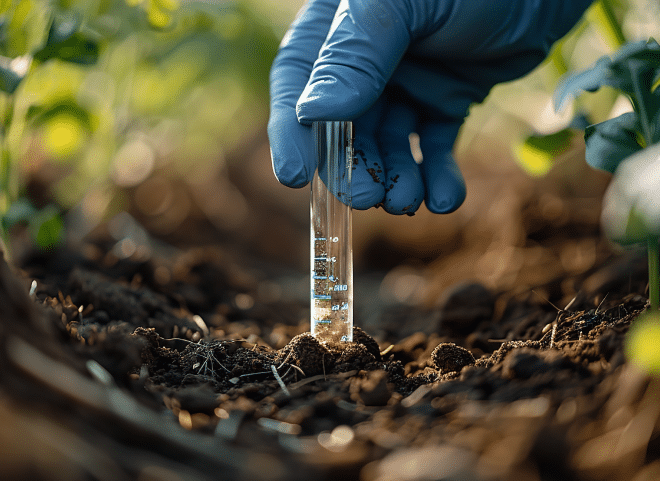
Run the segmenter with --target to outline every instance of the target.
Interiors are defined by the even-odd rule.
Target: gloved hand
[[[392,214],[414,213],[424,199],[428,209],[437,213],[447,213],[459,208],[465,197],[465,182],[450,152],[470,103],[482,101],[495,84],[520,77],[529,72],[545,58],[553,42],[563,36],[579,19],[592,0],[309,0],[285,36],[271,71],[271,115],[268,128],[274,172],[280,182],[291,187],[302,187],[310,181],[316,167],[310,123],[319,120],[353,120],[355,135],[354,146],[358,163],[353,173],[352,204],[358,210],[381,204]],[[410,152],[409,135],[412,131],[419,134],[424,161],[417,165]]]

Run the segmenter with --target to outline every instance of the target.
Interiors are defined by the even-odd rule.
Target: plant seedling
[[[647,243],[649,267],[649,299],[651,310],[657,311],[660,306],[659,246],[660,222],[656,211],[660,202],[660,189],[656,188],[660,164],[660,145],[652,146],[660,141],[660,90],[656,88],[660,82],[660,46],[654,39],[625,45],[611,57],[607,56],[600,58],[591,68],[566,78],[557,89],[554,102],[558,111],[567,99],[583,91],[594,91],[607,85],[627,95],[631,100],[633,111],[588,127],[585,131],[586,162],[593,167],[613,173],[617,170],[617,175],[608,192],[603,213],[604,228],[610,238],[622,244]],[[652,168],[655,172],[649,176]]]

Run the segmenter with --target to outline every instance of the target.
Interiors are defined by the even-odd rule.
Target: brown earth
[[[19,272],[2,263],[0,347],[3,368],[0,374],[3,479],[223,479],[500,480],[660,480],[660,383],[634,370],[625,360],[622,347],[630,323],[645,309],[643,258],[634,253],[606,262],[574,281],[607,288],[590,296],[578,295],[571,306],[559,311],[532,292],[513,295],[470,283],[455,288],[452,299],[430,310],[414,307],[389,311],[386,334],[377,339],[356,326],[354,345],[323,346],[307,333],[307,305],[273,298],[256,272],[238,267],[232,253],[217,246],[154,254],[144,259],[118,259],[103,242],[89,243],[78,252],[63,251],[28,258]],[[438,320],[425,330],[401,337],[393,326],[414,318]],[[642,286],[642,292],[631,292],[629,286]],[[37,288],[27,294],[33,278]]]
[[[647,304],[646,260],[643,252],[615,253],[599,233],[600,196],[609,179],[586,168],[581,151],[572,162],[559,163],[547,179],[532,182],[514,169],[490,162],[492,146],[486,142],[479,169],[464,165],[470,196],[463,207],[447,217],[423,212],[397,218],[375,211],[354,214],[354,245],[356,262],[355,343],[349,346],[324,346],[309,335],[308,281],[294,262],[307,256],[307,192],[283,193],[273,180],[264,139],[253,162],[248,151],[228,174],[236,195],[245,196],[244,223],[226,217],[234,211],[214,197],[226,194],[212,178],[207,189],[188,192],[178,184],[171,186],[191,213],[173,227],[167,212],[147,213],[132,201],[130,216],[120,215],[70,248],[41,254],[15,247],[18,269],[0,262],[0,478],[10,480],[296,480],[653,481],[660,479],[660,381],[636,371],[624,357],[626,331]]]

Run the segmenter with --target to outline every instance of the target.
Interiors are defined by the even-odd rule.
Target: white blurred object
[[[646,40],[652,37],[657,38],[660,34],[660,6],[656,0],[629,0],[629,7],[623,19],[622,26],[625,36],[629,41]]]
[[[375,481],[439,481],[443,480],[462,481],[476,481],[477,477],[473,471],[476,461],[475,455],[471,452],[461,448],[448,445],[441,445],[418,448],[412,448],[395,451],[384,458],[377,467]]]
[[[650,235],[660,235],[660,144],[654,144],[634,154],[623,161],[617,169],[613,179],[603,199],[603,208],[601,220],[604,231],[609,238],[623,244],[639,242],[644,240]]]
[[[575,115],[573,103],[569,101],[559,112],[555,108],[552,93],[540,89],[534,84],[528,84],[518,81],[518,88],[496,88],[496,94],[492,96],[491,102],[501,111],[528,124],[537,135],[550,135],[568,127],[571,123]]]

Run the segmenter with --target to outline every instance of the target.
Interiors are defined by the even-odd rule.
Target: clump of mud
[[[471,352],[464,348],[453,343],[440,343],[433,351],[431,356],[434,364],[438,370],[444,373],[454,372],[458,372],[464,367],[475,363],[475,359]]]
[[[334,357],[330,350],[322,344],[308,332],[296,336],[283,348],[277,353],[276,362],[281,363],[288,363],[296,366],[301,369],[305,376],[310,376],[320,374],[330,371],[334,364]]]

